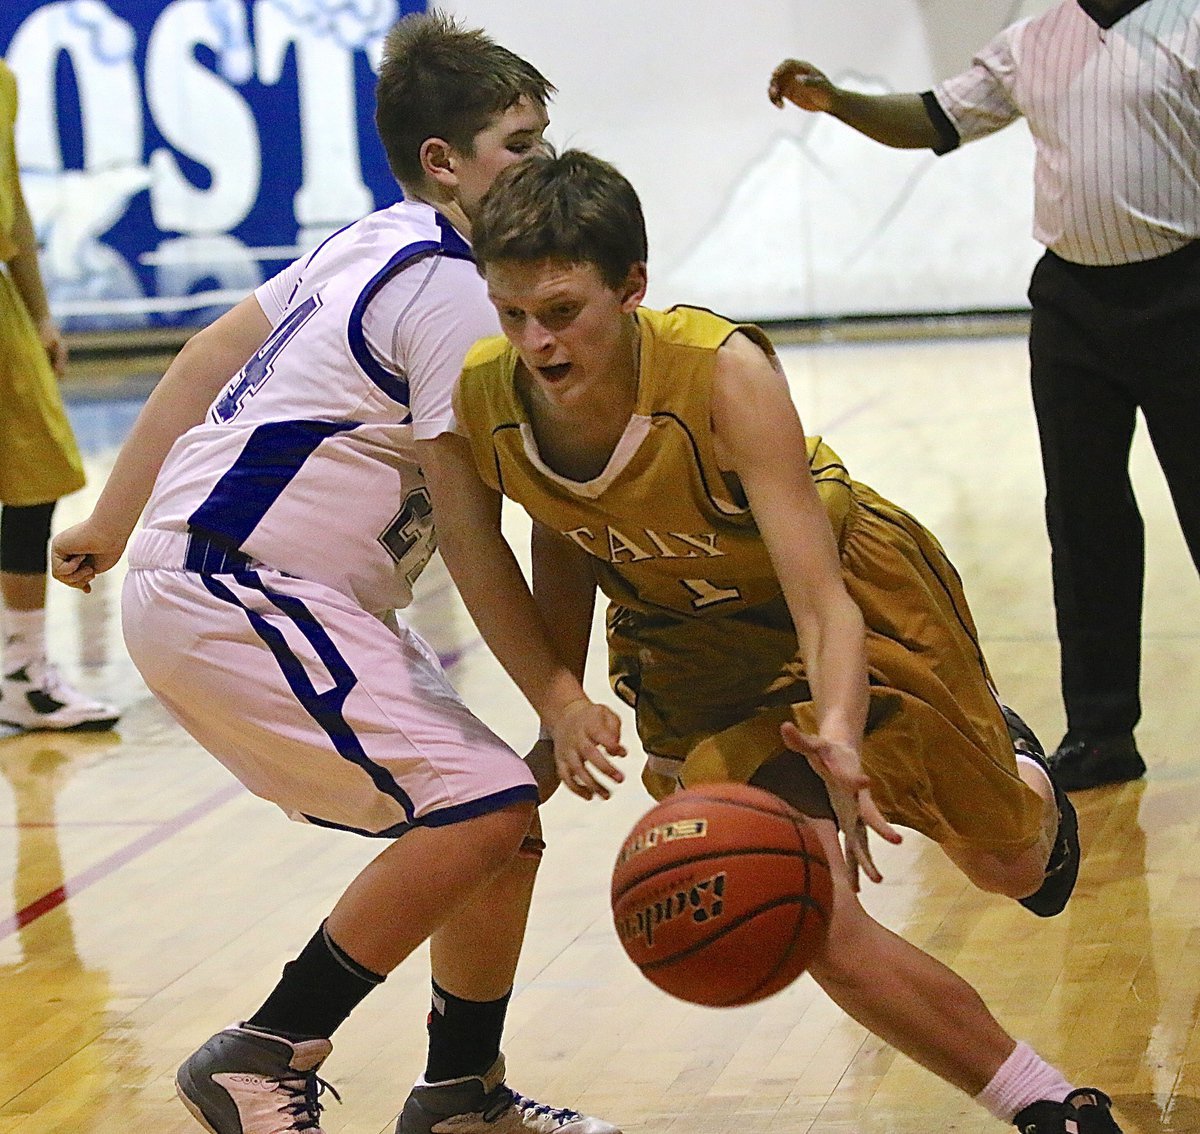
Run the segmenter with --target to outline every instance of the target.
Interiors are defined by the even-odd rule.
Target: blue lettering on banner
[[[0,6],[0,49],[18,79],[20,103],[16,138],[24,190],[42,249],[42,267],[54,312],[68,330],[203,325],[333,231],[400,196],[373,127],[375,73],[387,29],[402,15],[427,8],[424,0],[8,0]]]

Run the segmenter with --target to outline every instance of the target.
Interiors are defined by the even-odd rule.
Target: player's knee
[[[1027,897],[1037,892],[1045,880],[1045,866],[1033,860],[1022,864],[1007,876],[1007,886],[999,892],[1002,896],[1018,899]]]
[[[982,855],[968,859],[960,859],[959,864],[974,885],[985,892],[1015,899],[1024,898],[1037,891],[1043,882],[1045,865],[1034,850],[1029,850],[1012,859],[1004,859],[994,855]]]
[[[530,823],[534,813],[534,806],[531,801],[511,804],[469,819],[461,825],[464,835],[474,839],[479,854],[493,861],[506,861],[515,857],[520,852],[524,839],[530,834]]]
[[[835,890],[833,915],[823,947],[810,963],[809,972],[821,987],[832,993],[836,990],[848,992],[868,986],[877,978],[880,954],[878,933],[887,933],[863,908],[848,886],[844,891]]]
[[[810,964],[809,969],[820,983],[831,982],[840,985],[854,985],[869,974],[871,966],[876,963],[872,942],[878,932],[886,932],[864,908],[850,884],[843,865],[839,863],[834,869],[833,901],[828,931],[821,949]]]

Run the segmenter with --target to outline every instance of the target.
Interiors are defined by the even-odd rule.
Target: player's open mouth
[[[546,381],[553,383],[560,381],[567,375],[571,368],[571,363],[563,363],[547,366],[538,367],[539,372]]]

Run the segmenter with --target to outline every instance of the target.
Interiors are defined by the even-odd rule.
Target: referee
[[[774,70],[769,87],[771,102],[826,112],[882,144],[944,153],[1025,117],[1036,144],[1034,237],[1046,247],[1029,288],[1031,381],[1042,452],[1067,732],[1051,759],[1057,780],[1067,791],[1136,779],[1146,771],[1132,734],[1141,712],[1139,692],[1144,555],[1143,526],[1127,470],[1137,411],[1141,409],[1194,562],[1200,567],[1200,0],[1064,0],[1042,15],[1016,23],[992,39],[966,71],[921,94],[866,95],[837,88],[812,64],[787,59]]]

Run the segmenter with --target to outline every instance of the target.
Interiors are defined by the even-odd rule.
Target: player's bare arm
[[[920,95],[915,93],[875,95],[846,90],[833,84],[824,73],[810,63],[788,58],[774,68],[768,86],[768,97],[775,106],[783,108],[785,100],[806,111],[827,113],[876,141],[895,148],[933,148],[941,139],[926,111]]]
[[[32,221],[21,189],[18,183],[15,191],[12,236],[19,252],[8,262],[10,276],[35,326],[39,340],[57,377],[61,378],[65,371],[68,353],[62,334],[51,314],[39,266],[37,241]]]
[[[417,443],[438,525],[439,547],[447,567],[479,631],[496,658],[525,695],[553,737],[560,776],[569,789],[584,798],[609,798],[611,793],[603,777],[619,782],[622,776],[609,757],[624,755],[617,714],[587,698],[578,677],[560,656],[500,525],[500,496],[478,478],[467,438],[446,432],[434,439]]]
[[[562,535],[534,521],[531,540],[532,594],[558,656],[582,684],[586,665],[597,586],[590,556]],[[570,784],[573,770],[566,761],[560,766],[554,755],[553,741],[550,737],[549,749],[556,780]],[[615,778],[619,781],[622,777],[618,771]]]
[[[806,439],[783,374],[768,356],[744,335],[734,335],[719,352],[713,397],[713,427],[719,461],[739,478],[780,582],[793,620],[817,710],[820,731],[816,737],[806,737],[795,728],[785,728],[783,738],[787,746],[804,754],[827,784],[843,833],[853,882],[859,866],[874,881],[881,879],[869,853],[864,823],[889,841],[898,842],[900,837],[877,810],[861,767],[860,752],[868,705],[867,666],[863,617],[843,585],[836,543],[808,467]]]
[[[562,535],[534,521],[531,536],[532,591],[544,623],[551,635],[558,655],[582,683],[590,638],[597,586],[591,556]]]
[[[110,569],[119,560],[145,506],[158,473],[172,445],[188,429],[202,422],[211,402],[269,336],[272,326],[255,297],[251,295],[187,342],[175,358],[140,413],[89,518],[57,535],[52,544],[52,571],[57,580],[88,592],[95,576]]]

